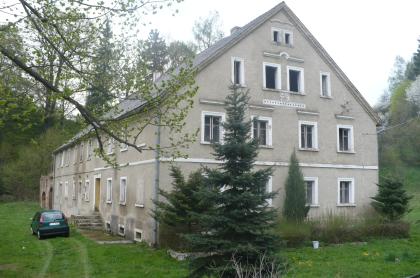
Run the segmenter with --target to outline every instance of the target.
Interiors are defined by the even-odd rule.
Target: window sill
[[[125,202],[123,203],[120,202],[119,205],[122,206],[126,206],[126,203]]]
[[[324,99],[328,99],[332,100],[333,98],[330,96],[326,96],[320,95],[320,98]]]
[[[337,207],[356,207],[356,204],[349,203],[347,204],[337,204]]]
[[[278,92],[281,92],[281,89],[276,89],[263,87],[262,90],[267,91],[276,92],[280,93]]]
[[[144,208],[144,205],[140,204],[135,204],[135,207],[140,208]]]
[[[107,204],[111,205],[112,203],[112,201],[106,201],[106,205]]]
[[[258,148],[267,149],[273,149],[273,146],[269,145],[258,145]]]
[[[318,208],[321,206],[318,204],[306,204],[311,208]]]
[[[211,145],[217,143],[221,144],[221,142],[213,142],[201,141],[200,144],[205,145]]]
[[[354,151],[337,151],[337,153],[344,154],[356,154],[356,152]]]
[[[245,88],[249,87],[245,84],[233,84],[233,86],[235,86],[237,88]]]
[[[121,149],[120,152],[124,152],[128,151],[128,148],[124,149]]]
[[[299,151],[303,151],[314,152],[319,152],[319,149],[317,148],[299,148]]]

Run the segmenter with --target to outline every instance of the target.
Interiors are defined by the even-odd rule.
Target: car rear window
[[[44,221],[50,221],[59,220],[63,219],[63,214],[58,212],[51,212],[49,213],[43,213],[43,217]]]

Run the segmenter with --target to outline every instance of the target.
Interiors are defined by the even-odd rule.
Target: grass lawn
[[[39,241],[36,237],[31,235],[29,227],[30,219],[39,207],[36,203],[21,202],[19,203],[0,203],[0,277],[186,277],[188,272],[186,264],[178,262],[170,258],[164,250],[157,251],[140,244],[118,245],[100,245],[95,242],[84,237],[72,230],[70,238],[54,237]]]
[[[285,252],[290,264],[288,268],[287,277],[406,277],[415,274],[420,273],[420,170],[416,169],[406,169],[405,173],[407,190],[413,197],[410,203],[411,211],[406,218],[411,224],[411,235],[409,239],[386,240],[373,240],[364,245],[357,245],[349,243],[337,246],[326,246],[316,250],[309,247],[305,248],[287,249]]]

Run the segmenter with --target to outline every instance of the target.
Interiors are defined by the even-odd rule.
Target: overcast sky
[[[420,36],[420,0],[402,0],[396,1],[380,0],[319,0],[315,1],[305,0],[289,0],[285,2],[318,40],[355,85],[371,105],[375,104],[379,97],[387,86],[387,80],[396,56],[400,55],[407,60],[417,48],[417,40]],[[192,28],[194,21],[200,17],[205,17],[211,10],[217,10],[221,16],[224,32],[228,35],[232,26],[242,26],[281,2],[274,0],[186,0],[178,5],[179,13],[173,18],[169,12],[164,12],[152,17],[152,25],[147,27],[146,35],[151,28],[157,28],[168,40],[192,40]]]

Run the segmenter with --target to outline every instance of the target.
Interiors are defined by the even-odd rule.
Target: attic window
[[[293,44],[293,37],[292,32],[288,31],[284,31],[284,44],[288,46],[292,46]]]
[[[244,59],[236,57],[232,57],[232,82],[235,86],[236,85],[244,86],[245,82],[244,77]]]
[[[280,41],[279,31],[275,30],[273,30],[273,41],[277,43],[281,42]]]
[[[264,88],[269,89],[279,89],[281,88],[280,83],[281,85],[280,78],[280,65],[274,64],[264,63],[264,74],[263,72],[264,80]]]

